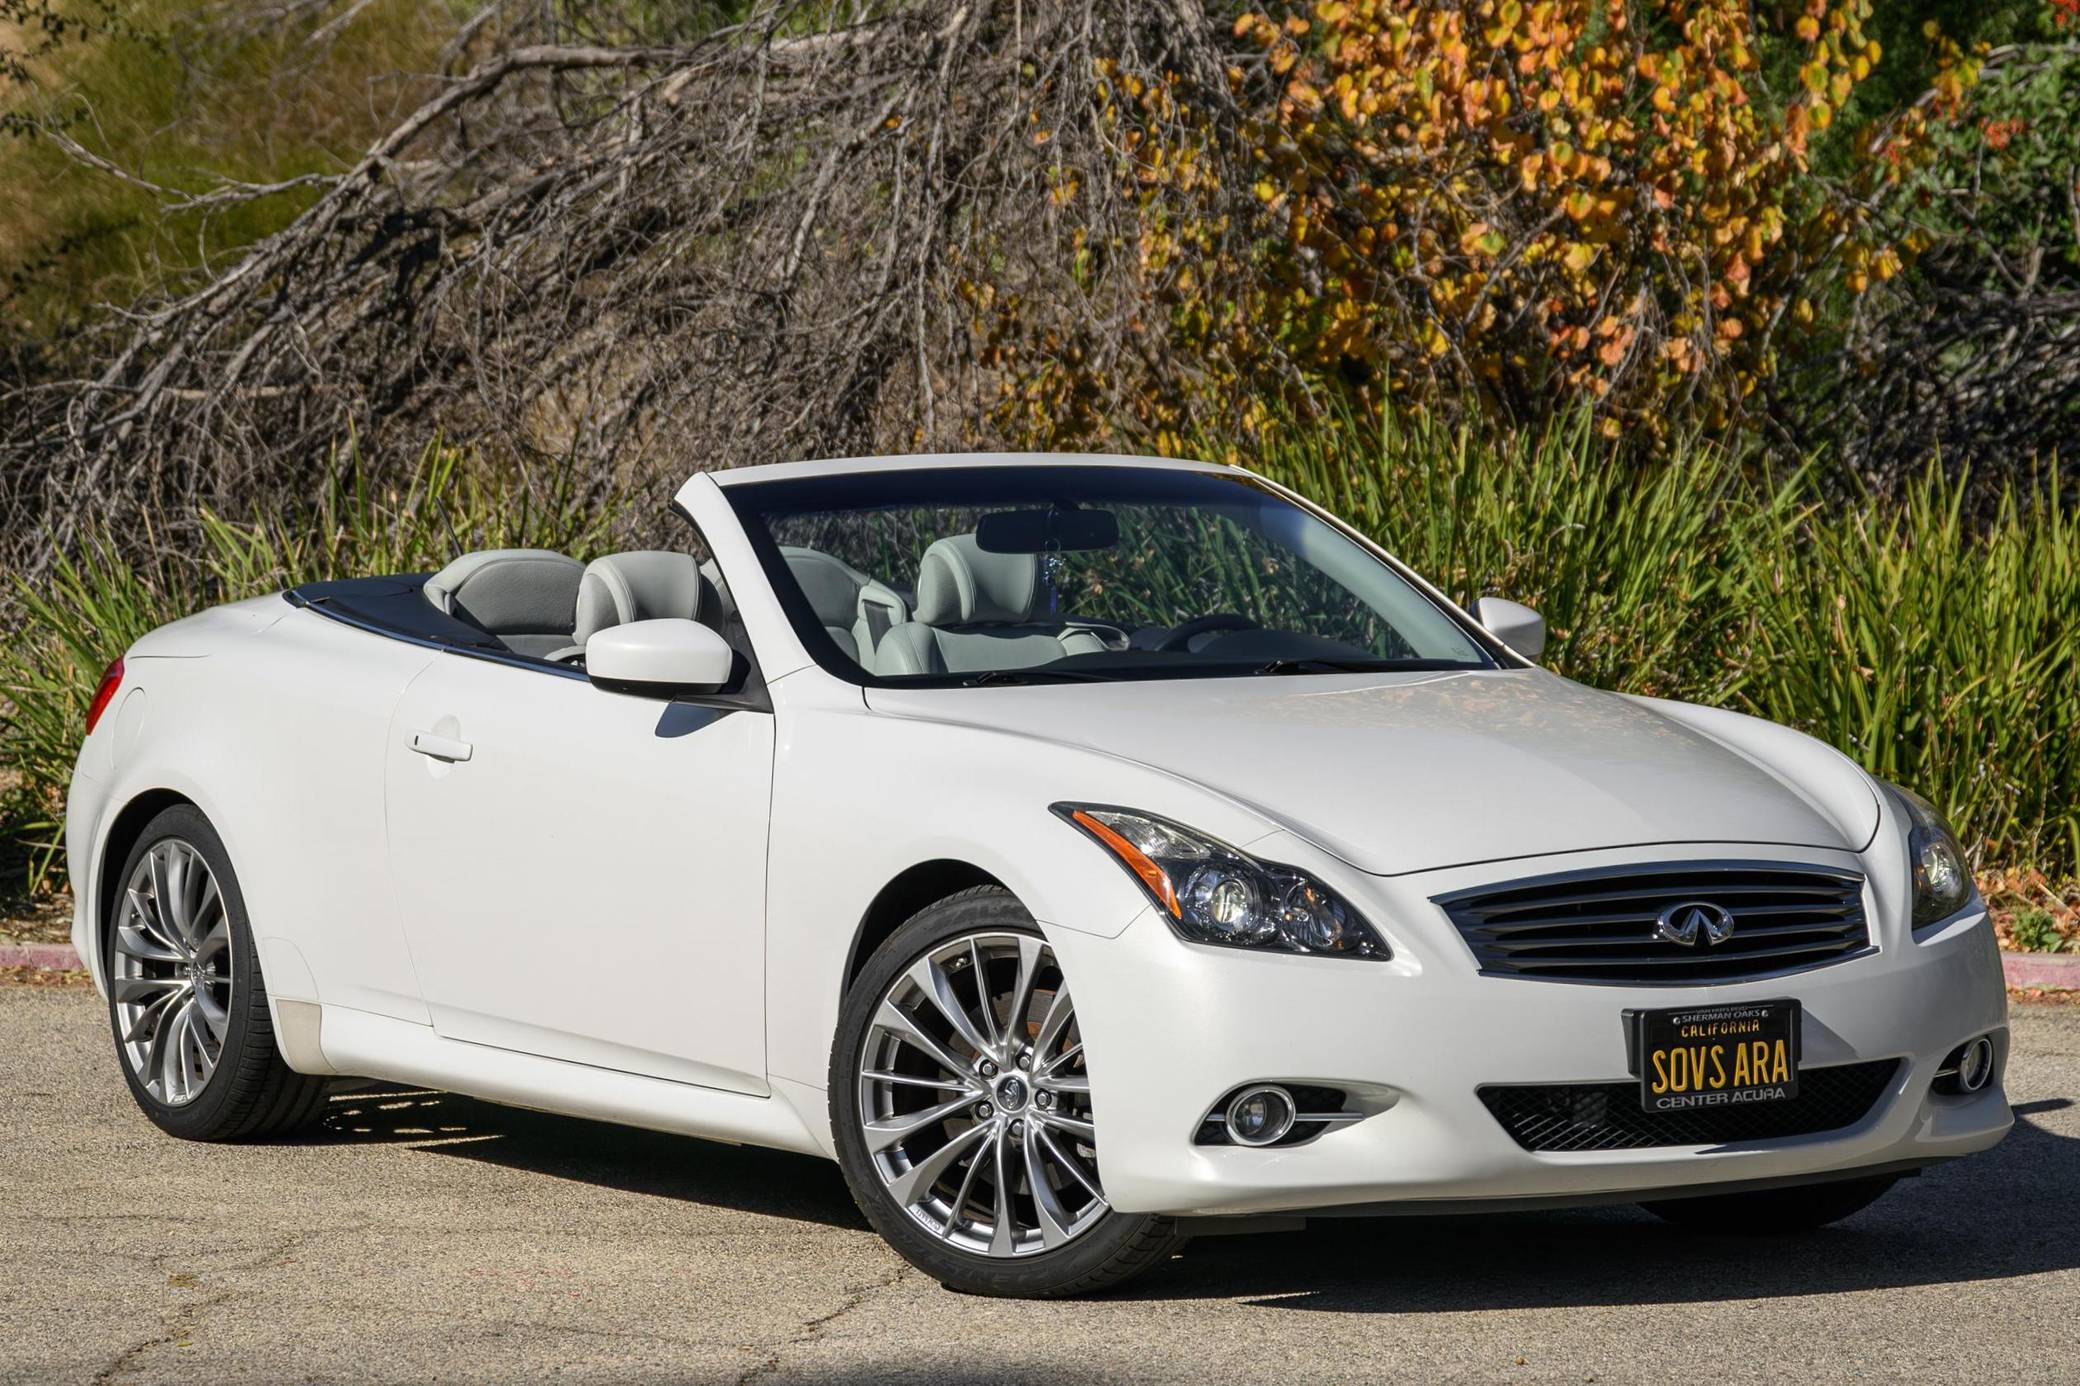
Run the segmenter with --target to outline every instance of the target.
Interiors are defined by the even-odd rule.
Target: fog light
[[[1225,1112],[1227,1130],[1231,1139],[1241,1145],[1257,1147],[1274,1144],[1292,1129],[1296,1113],[1293,1099],[1285,1089],[1271,1084],[1244,1089],[1229,1102]]]
[[[1983,1090],[1990,1082],[1994,1073],[1996,1052],[1991,1036],[1980,1036],[1964,1044],[1947,1056],[1936,1075],[1935,1090],[1948,1095],[1969,1095]]]
[[[1965,1046],[1960,1058],[1957,1073],[1958,1086],[1962,1092],[1973,1093],[1983,1089],[1991,1079],[1994,1068],[1994,1047],[1989,1037],[1981,1036]]]

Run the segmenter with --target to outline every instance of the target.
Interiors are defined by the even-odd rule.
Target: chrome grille
[[[1736,980],[1816,967],[1858,954],[1871,947],[1858,873],[1815,866],[1744,862],[1703,862],[1629,867],[1545,876],[1453,893],[1434,899],[1464,936],[1483,973],[1561,981],[1690,984]],[[1715,905],[1732,915],[1734,929],[1723,941],[1672,942],[1656,935],[1657,920],[1664,910],[1692,903]]]

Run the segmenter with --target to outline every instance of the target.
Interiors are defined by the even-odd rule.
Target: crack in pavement
[[[203,1298],[182,1304],[172,1327],[157,1335],[133,1344],[120,1352],[93,1377],[96,1386],[105,1386],[135,1366],[139,1359],[154,1348],[176,1345],[189,1338],[193,1330],[190,1321],[202,1313],[227,1304],[236,1297],[236,1291],[227,1289]]]
[[[92,1379],[97,1386],[105,1386],[136,1366],[140,1359],[155,1348],[177,1345],[193,1336],[200,1319],[210,1311],[228,1305],[240,1295],[240,1286],[231,1286],[201,1297],[182,1301],[171,1306],[170,1325],[158,1333],[121,1349]],[[227,1265],[207,1273],[213,1277],[234,1276],[264,1269],[321,1236],[315,1229],[288,1233],[249,1261]],[[156,1253],[149,1258],[161,1270],[172,1258],[170,1253]]]
[[[719,1345],[707,1340],[673,1334],[649,1327],[615,1327],[506,1316],[495,1316],[429,1307],[419,1307],[408,1311],[410,1317],[446,1324],[497,1331],[518,1330],[622,1343],[648,1342],[701,1351],[711,1350]]]
[[[794,1335],[770,1351],[765,1359],[737,1377],[735,1386],[746,1386],[776,1373],[788,1352],[814,1342],[821,1338],[833,1323],[859,1309],[879,1292],[893,1287],[906,1277],[907,1267],[899,1265],[884,1277],[853,1290],[832,1310],[802,1321]]]

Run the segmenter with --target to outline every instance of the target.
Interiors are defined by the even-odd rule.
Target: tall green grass
[[[1789,530],[1799,508],[1799,484],[1757,489],[1724,453],[1700,444],[1672,447],[1666,464],[1645,471],[1578,418],[1537,433],[1503,434],[1389,420],[1375,432],[1348,425],[1275,436],[1249,465],[1301,492],[1367,533],[1468,609],[1481,595],[1505,595],[1539,609],[1548,623],[1547,665],[1592,685],[1720,703],[1729,697],[1738,674],[1716,656],[1740,618],[1749,581],[1727,558]]]
[[[1549,620],[1548,668],[1597,686],[1714,703],[1789,723],[1839,748],[1875,772],[1925,792],[1950,814],[1981,866],[2073,880],[2080,849],[2080,515],[2048,483],[2013,493],[1989,522],[1968,523],[1960,489],[1934,473],[1896,500],[1823,503],[1802,475],[1764,481],[1717,447],[1693,443],[1653,470],[1629,464],[1588,429],[1572,424],[1517,437],[1402,425],[1275,434],[1252,464],[1344,515],[1464,603],[1495,593],[1536,606]],[[305,508],[261,518],[202,517],[193,558],[138,565],[97,544],[19,593],[20,629],[0,650],[0,768],[18,779],[4,810],[8,834],[34,846],[32,867],[58,877],[59,812],[86,705],[104,663],[153,626],[211,603],[328,576],[429,569],[470,548],[529,543],[584,555],[604,548],[619,505],[572,486],[521,487],[448,449],[431,448],[402,492],[367,487],[351,461],[337,469],[348,478]]]
[[[86,708],[106,664],[152,628],[208,606],[327,578],[436,569],[464,551],[501,546],[539,546],[582,556],[604,551],[620,502],[598,496],[567,468],[530,486],[454,449],[433,445],[423,453],[402,489],[371,485],[357,454],[336,459],[334,484],[307,504],[240,519],[204,512],[180,543],[161,546],[167,557],[141,562],[102,537],[91,539],[35,582],[13,581],[19,628],[0,642],[0,837],[27,854],[27,887],[62,881],[63,796],[82,735]]]
[[[1979,861],[2071,879],[2080,860],[2080,515],[2051,482],[2007,494],[1990,522],[1969,524],[1962,513],[1963,489],[1932,472],[1892,505],[1813,511],[1769,545],[1744,552],[1749,590],[1734,655],[1743,669],[1734,705],[1814,734],[1884,777],[1916,787],[1945,808]]]
[[[1377,433],[1348,427],[1272,436],[1252,464],[1348,518],[1463,603],[1501,594],[1537,607],[1549,621],[1548,668],[1596,686],[1721,705],[1792,725],[1838,748],[1873,772],[1921,791],[1946,810],[1980,865],[2071,880],[2080,864],[2080,515],[2049,480],[2008,492],[1991,521],[1966,519],[1964,486],[1934,470],[1895,500],[1820,498],[1805,476],[1761,478],[1725,450],[1700,442],[1674,448],[1666,464],[1645,471],[1576,423],[1515,437],[1390,424]]]

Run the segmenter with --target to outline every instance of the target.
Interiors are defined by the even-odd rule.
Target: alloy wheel
[[[203,1091],[222,1059],[234,982],[230,927],[219,886],[199,850],[182,839],[169,837],[153,845],[138,862],[125,886],[111,945],[111,991],[124,1058],[149,1095],[168,1106],[185,1106]]]
[[[1099,1181],[1087,1069],[1071,997],[1050,946],[1030,934],[991,931],[966,934],[934,947],[893,980],[880,999],[863,1044],[858,1075],[859,1118],[867,1152],[885,1188],[912,1220],[945,1245],[994,1258],[1029,1256],[1064,1246],[1100,1222],[1109,1210]]]

